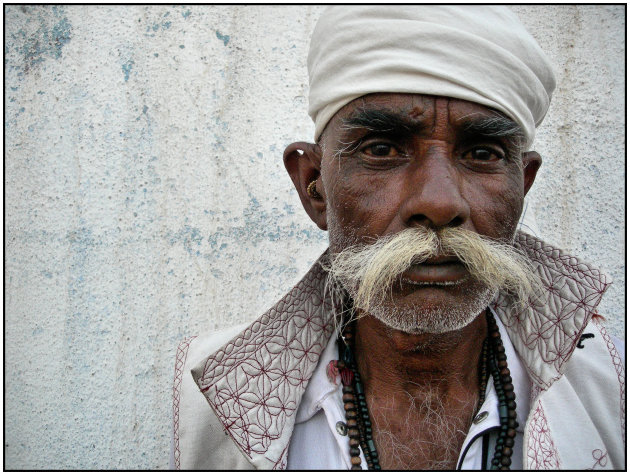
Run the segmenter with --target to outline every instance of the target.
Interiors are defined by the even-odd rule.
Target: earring
[[[314,180],[308,185],[307,190],[307,194],[312,198],[316,199],[320,199],[322,198],[321,194],[317,191],[316,186],[316,180]]]

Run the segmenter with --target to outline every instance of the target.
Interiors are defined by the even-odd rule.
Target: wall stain
[[[58,6],[40,6],[36,7],[24,7],[20,10],[27,15],[24,25],[17,33],[11,35],[14,44],[21,45],[15,49],[22,57],[24,62],[23,71],[28,72],[34,67],[44,62],[47,57],[57,60],[61,58],[63,48],[70,40],[72,36],[72,26],[64,13],[64,9]]]
[[[222,219],[216,212],[204,210],[204,213],[224,222],[234,223],[226,226],[219,226],[205,238],[199,228],[185,225],[177,231],[167,233],[166,238],[171,245],[182,245],[189,255],[199,257],[213,262],[219,259],[239,259],[242,255],[242,248],[229,245],[236,242],[243,243],[250,243],[255,247],[264,242],[275,242],[284,239],[307,243],[326,242],[326,234],[315,227],[306,229],[292,221],[289,217],[295,213],[293,206],[284,206],[283,209],[273,208],[270,213],[264,209],[256,198],[250,194],[248,204],[245,208],[242,218],[235,218],[227,219],[230,214],[226,211],[222,212]]]
[[[223,41],[225,47],[226,46],[230,40],[230,36],[228,35],[222,35],[217,29],[216,34],[217,38],[222,41]]]
[[[167,238],[172,246],[176,243],[181,242],[187,252],[191,255],[199,255],[199,251],[197,249],[193,249],[193,245],[198,246],[202,245],[203,238],[199,229],[188,225],[185,225],[184,227],[175,233],[168,233]]]
[[[155,37],[155,33],[156,33],[160,30],[164,31],[169,29],[172,25],[172,21],[165,21],[159,20],[155,22],[146,26],[146,30],[144,35],[148,37]],[[171,12],[166,12],[163,16],[163,18],[167,17]]]
[[[130,73],[135,63],[133,60],[128,61],[122,65],[122,70],[124,75],[124,79],[126,83],[127,82],[129,78]]]

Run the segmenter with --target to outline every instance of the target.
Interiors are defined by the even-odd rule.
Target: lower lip
[[[423,264],[413,265],[402,274],[402,281],[417,285],[454,285],[459,283],[468,277],[468,273],[464,265],[458,262],[449,262],[440,264]]]

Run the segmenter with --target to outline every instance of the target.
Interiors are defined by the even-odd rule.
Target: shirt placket
[[[343,459],[347,469],[350,470],[351,466],[349,451],[349,438],[347,434],[347,426],[342,398],[342,388],[340,383],[334,392],[329,393],[321,403],[321,408],[323,409],[327,419],[328,425],[336,440],[341,453],[346,455]],[[361,466],[363,470],[367,470],[367,462],[360,446]]]
[[[500,427],[500,420],[498,410],[498,400],[494,386],[492,376],[489,376],[486,397],[480,409],[474,418],[468,433],[460,451],[457,470],[477,470],[482,469],[483,453],[483,435],[494,431]]]

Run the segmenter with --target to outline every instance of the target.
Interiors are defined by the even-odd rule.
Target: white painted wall
[[[14,6],[5,6],[5,469],[166,469],[170,437],[171,385],[176,345],[183,337],[255,318],[286,292],[326,246],[326,236],[307,219],[282,165],[282,150],[291,141],[311,138],[313,128],[307,116],[307,79],[305,61],[309,37],[321,6]],[[542,237],[601,266],[615,282],[600,308],[613,334],[625,333],[624,200],[624,6],[522,6],[514,7],[558,66],[559,89],[535,144],[546,160],[529,202]]]

